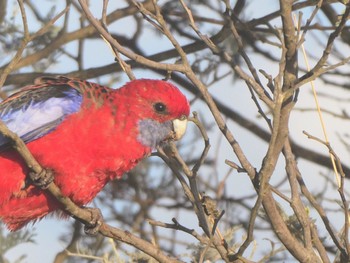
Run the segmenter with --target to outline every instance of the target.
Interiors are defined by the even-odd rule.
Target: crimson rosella
[[[41,78],[41,82],[24,88],[0,103],[0,119],[14,132],[20,136],[38,162],[44,167],[53,170],[54,181],[64,194],[78,205],[82,206],[90,202],[109,181],[120,177],[135,166],[140,160],[149,155],[156,146],[169,139],[179,139],[185,131],[189,108],[189,103],[183,94],[173,85],[165,81],[144,79],[131,81],[120,89],[113,89],[89,82],[64,77],[50,78]],[[54,211],[60,211],[60,203],[43,190],[30,184],[26,180],[29,170],[19,155],[12,149],[9,140],[0,134],[0,218],[10,230],[18,230],[31,221],[35,221]]]

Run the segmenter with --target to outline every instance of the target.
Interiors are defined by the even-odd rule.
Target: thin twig
[[[152,68],[160,69],[168,71],[180,71],[180,72],[184,71],[184,67],[180,64],[176,64],[160,63],[154,61],[135,53],[124,47],[115,39],[109,34],[101,24],[92,14],[87,5],[86,0],[78,0],[87,18],[90,22],[100,34],[102,36],[115,48],[122,54],[137,62]]]
[[[349,234],[349,219],[350,221],[349,212],[349,205],[346,199],[344,192],[344,181],[345,175],[343,171],[341,161],[340,159],[334,151],[329,142],[321,140],[321,139],[308,133],[304,130],[303,132],[308,138],[316,141],[324,145],[328,148],[329,152],[334,158],[335,164],[341,176],[340,177],[340,183],[338,186],[338,191],[341,198],[344,211],[344,221],[345,219],[344,228],[344,232],[343,239],[346,251],[346,253],[345,254],[344,248],[335,242],[342,254],[343,258],[347,258],[348,259],[350,255]],[[327,231],[332,235],[333,231]]]
[[[30,42],[47,32],[53,24],[69,10],[69,6],[68,6],[62,11],[47,23],[46,22],[45,26],[40,29],[35,33],[31,35],[30,35],[28,27],[26,15],[23,0],[18,0],[22,16],[24,35],[23,39],[15,55],[12,59],[10,63],[1,71],[0,82],[0,89],[3,85],[7,77],[12,71],[16,69],[16,65],[18,64],[22,57],[22,55],[25,49]]]
[[[193,229],[188,228],[182,225],[174,218],[172,219],[173,223],[173,224],[166,223],[150,219],[147,220],[149,224],[154,225],[152,226],[157,226],[181,231],[186,233],[189,234],[195,238],[202,244],[208,244],[208,238],[198,233]]]
[[[193,112],[193,118],[188,119],[191,121],[197,126],[201,133],[202,137],[204,141],[205,146],[203,150],[200,158],[193,167],[192,169],[192,173],[196,175],[198,171],[201,166],[204,162],[210,149],[210,143],[209,138],[206,131],[204,126],[203,125],[199,120],[197,112]]]

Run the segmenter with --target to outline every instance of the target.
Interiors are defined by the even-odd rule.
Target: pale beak
[[[187,119],[185,116],[178,119],[173,120],[173,128],[174,134],[173,138],[174,140],[178,140],[182,138],[186,131],[187,125]]]

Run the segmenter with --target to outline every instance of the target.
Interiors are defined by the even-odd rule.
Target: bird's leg
[[[85,209],[90,212],[91,216],[91,218],[87,225],[86,223],[84,227],[84,231],[87,235],[94,236],[98,233],[103,222],[103,217],[101,212],[100,209],[96,208],[86,207],[83,209]]]
[[[53,170],[49,169],[43,169],[38,173],[31,171],[29,173],[29,179],[30,179],[32,184],[42,189],[46,189],[49,185],[54,179],[54,174]]]
[[[77,217],[74,216],[72,217],[80,221],[85,225],[84,227],[84,231],[87,235],[94,236],[98,233],[103,222],[103,217],[101,212],[100,209],[96,208],[84,207],[84,210],[90,212],[90,217],[89,221],[83,221]],[[40,188],[41,189],[47,189],[50,183],[54,182],[54,171],[50,169],[43,169],[38,173],[37,173],[33,171],[29,172],[29,177],[30,183]]]

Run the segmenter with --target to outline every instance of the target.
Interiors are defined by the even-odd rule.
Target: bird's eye
[[[154,106],[153,106],[156,111],[160,113],[164,113],[166,110],[166,105],[164,103],[158,102],[159,103],[155,103]]]

